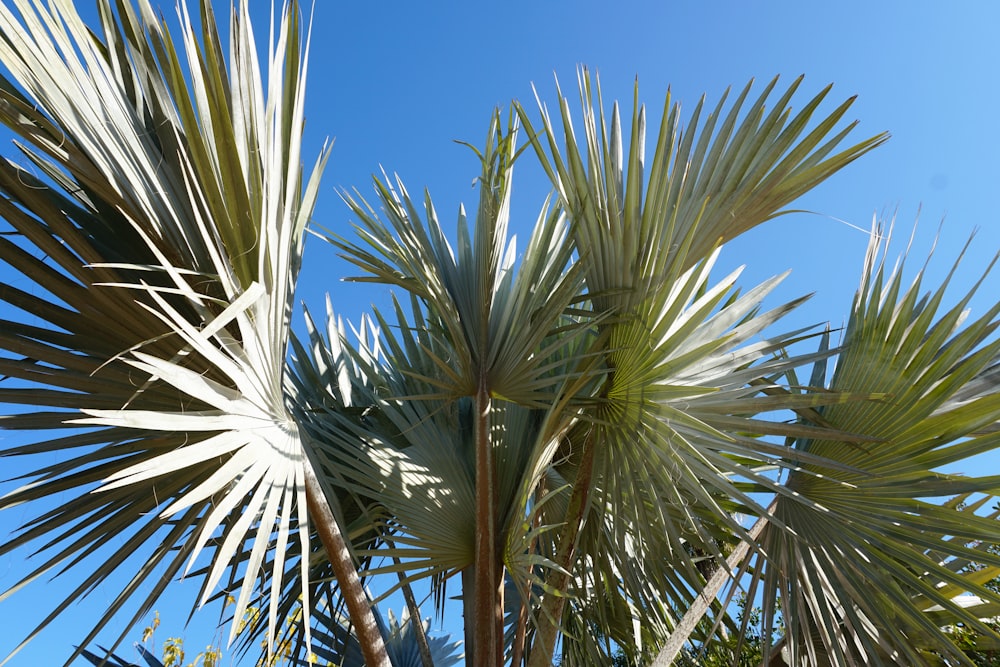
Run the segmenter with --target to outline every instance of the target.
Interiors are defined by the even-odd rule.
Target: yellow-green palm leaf
[[[961,593],[977,595],[988,607],[1000,599],[983,586],[1000,561],[986,546],[1000,542],[1000,522],[968,510],[950,497],[997,493],[1000,476],[946,473],[957,463],[998,446],[995,426],[1000,417],[1000,399],[994,379],[1000,343],[995,336],[1000,304],[968,321],[966,311],[975,286],[952,306],[944,307],[944,286],[923,292],[921,271],[910,285],[904,284],[902,266],[889,275],[879,254],[886,243],[876,231],[830,386],[830,390],[885,394],[882,400],[825,406],[815,409],[822,420],[846,431],[866,434],[874,440],[858,444],[822,437],[797,440],[796,448],[850,465],[857,472],[833,472],[824,478],[797,471],[789,475],[786,486],[811,504],[779,496],[773,517],[784,526],[768,525],[762,538],[757,581],[764,591],[766,624],[774,613],[773,599],[780,598],[792,661],[814,661],[824,654],[836,664],[935,664],[943,657],[955,664],[970,664],[968,658],[941,633],[942,615],[992,637],[976,608],[962,608],[955,600]],[[970,562],[988,566],[979,578],[961,572]]]

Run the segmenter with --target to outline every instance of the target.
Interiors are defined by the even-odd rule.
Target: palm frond
[[[317,639],[320,645],[316,651],[316,658],[344,667],[364,667],[365,663],[356,636],[352,633],[347,619],[317,610],[316,616],[321,625],[316,631]],[[419,652],[414,624],[422,621],[412,619],[405,609],[398,619],[390,608],[387,621],[377,612],[376,617],[393,667],[424,667]],[[436,667],[450,667],[462,661],[461,643],[451,641],[450,635],[430,636],[429,641],[432,663]],[[292,658],[289,664],[305,666],[316,663],[307,659]],[[423,620],[425,633],[431,624]]]
[[[885,394],[882,400],[817,407],[821,419],[847,431],[869,434],[875,440],[860,445],[831,438],[798,438],[796,447],[849,465],[860,472],[839,471],[822,477],[792,471],[785,485],[810,504],[780,495],[774,515],[784,527],[768,526],[761,542],[760,573],[751,590],[764,590],[765,628],[775,614],[772,598],[779,596],[787,630],[787,645],[793,664],[825,655],[838,664],[933,664],[943,658],[958,664],[970,664],[967,657],[941,631],[942,617],[926,613],[934,605],[953,619],[992,637],[976,610],[963,608],[954,601],[961,594],[973,594],[989,605],[1000,600],[982,585],[985,580],[961,572],[972,562],[987,566],[982,575],[988,579],[1000,562],[985,546],[1000,541],[1000,523],[946,499],[978,493],[994,494],[1000,483],[997,475],[960,475],[944,472],[945,467],[998,446],[994,425],[1000,417],[1000,399],[991,378],[1000,346],[995,336],[1000,305],[969,322],[965,312],[978,284],[951,306],[944,307],[944,286],[922,294],[922,270],[908,287],[903,281],[902,265],[887,275],[884,258],[885,239],[875,233],[830,390]]]
[[[485,376],[492,396],[527,405],[540,405],[565,378],[547,365],[553,351],[543,344],[559,326],[567,326],[562,315],[583,289],[579,271],[571,267],[572,248],[561,211],[544,205],[523,256],[518,258],[514,239],[508,239],[510,187],[516,155],[517,123],[512,116],[504,130],[498,111],[492,119],[482,159],[479,206],[471,228],[463,207],[459,213],[456,248],[448,240],[429,197],[424,197],[424,216],[400,180],[375,183],[385,223],[364,200],[346,196],[346,201],[361,223],[355,227],[364,243],[352,243],[336,237],[329,238],[365,275],[354,280],[381,282],[406,289],[425,304],[439,328],[440,343],[453,350],[449,357],[435,357],[442,383],[437,393],[444,398],[474,395],[481,376]],[[560,337],[555,346],[566,345],[567,337]]]
[[[310,540],[305,494],[306,446],[286,405],[284,370],[291,300],[302,252],[302,233],[312,209],[327,151],[322,151],[308,180],[303,180],[301,142],[307,50],[297,4],[285,6],[267,62],[260,64],[246,3],[232,13],[228,63],[210,3],[203,3],[197,24],[183,6],[177,41],[147,3],[100,2],[101,35],[91,33],[71,5],[45,6],[36,0],[18,0],[0,8],[0,57],[15,79],[0,84],[0,118],[26,142],[19,145],[40,176],[10,161],[2,165],[3,214],[20,240],[2,240],[2,258],[40,287],[44,296],[33,296],[4,285],[3,298],[36,320],[5,328],[1,346],[15,357],[4,361],[6,375],[29,384],[5,389],[0,399],[55,410],[3,418],[6,427],[37,429],[99,427],[3,452],[7,455],[76,451],[74,456],[29,476],[29,483],[3,497],[3,507],[68,490],[73,497],[31,524],[3,547],[5,552],[47,538],[49,553],[42,565],[12,590],[56,567],[75,565],[92,547],[133,529],[126,548],[110,556],[37,627],[33,637],[71,603],[111,576],[134,550],[145,548],[150,558],[95,624],[84,645],[135,597],[134,624],[169,583],[207,549],[212,565],[203,572],[201,602],[210,597],[226,569],[240,567],[237,618],[249,602],[259,567],[271,565],[271,586],[281,589],[284,549],[290,539]],[[270,637],[278,624],[274,605],[269,612]],[[282,557],[265,559],[271,547]],[[145,582],[151,590],[136,598]]]
[[[766,112],[765,105],[778,82],[772,81],[748,109],[749,83],[727,111],[725,96],[701,125],[702,102],[682,130],[680,109],[667,98],[653,154],[647,167],[645,110],[636,90],[631,124],[623,130],[618,105],[606,117],[599,89],[584,69],[579,75],[583,133],[578,137],[567,99],[559,99],[559,129],[540,100],[541,126],[536,132],[526,111],[518,106],[519,115],[566,212],[592,308],[605,339],[600,365],[606,375],[559,456],[572,463],[561,471],[574,487],[570,513],[545,521],[565,525],[552,560],[565,567],[575,551],[603,561],[587,570],[601,573],[589,589],[577,583],[585,594],[615,596],[620,582],[647,627],[671,625],[653,591],[672,598],[667,604],[686,605],[704,581],[695,564],[696,553],[723,563],[722,546],[747,535],[734,513],[740,510],[763,516],[767,511],[746,491],[767,489],[780,493],[767,466],[795,466],[789,449],[771,446],[759,436],[789,434],[788,427],[755,417],[764,411],[796,408],[795,402],[840,402],[857,398],[840,393],[799,395],[771,391],[785,372],[807,361],[803,356],[787,357],[780,351],[804,334],[798,331],[750,344],[750,340],[799,304],[799,300],[760,314],[760,303],[780,277],[738,296],[733,275],[711,283],[708,277],[721,244],[782,212],[791,201],[885,139],[883,134],[834,153],[854,125],[836,129],[850,104],[850,99],[825,117],[814,118],[829,89],[822,91],[793,117],[787,106],[801,81],[794,82]],[[530,665],[542,664],[555,641],[550,624]],[[559,596],[551,594],[539,617],[558,618]],[[564,636],[563,649],[568,660],[575,644]],[[558,577],[549,583],[555,591],[564,589]]]
[[[650,166],[646,166],[646,113],[635,86],[633,114],[627,137],[623,132],[617,102],[609,119],[605,117],[599,82],[594,83],[585,68],[579,74],[584,137],[578,140],[568,102],[559,92],[560,131],[539,99],[542,127],[536,132],[525,109],[518,107],[519,116],[574,226],[580,248],[586,248],[591,259],[587,279],[590,292],[619,294],[624,298],[643,298],[653,281],[666,279],[669,266],[678,273],[706,258],[715,248],[751,228],[785,212],[784,207],[840,169],[888,139],[884,133],[834,153],[857,123],[836,129],[854,100],[848,99],[827,116],[814,120],[815,113],[830,91],[829,85],[793,115],[788,104],[803,80],[798,78],[765,110],[779,80],[773,79],[746,109],[753,82],[747,84],[727,110],[727,92],[701,123],[705,102],[700,100],[684,128],[680,109],[667,94]],[[634,276],[633,291],[622,292],[622,276]]]

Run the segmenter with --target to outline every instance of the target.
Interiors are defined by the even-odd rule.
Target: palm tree
[[[1000,605],[983,583],[1000,571],[1000,558],[981,545],[1000,542],[998,522],[941,498],[993,493],[1000,479],[941,474],[939,467],[996,447],[1000,404],[996,383],[998,306],[969,324],[961,316],[969,296],[939,316],[943,292],[903,288],[902,274],[883,275],[878,229],[844,341],[834,348],[823,331],[778,328],[802,299],[763,310],[780,277],[742,291],[738,271],[718,279],[712,268],[724,243],[784,212],[795,199],[886,139],[884,134],[844,147],[854,124],[841,125],[851,99],[822,114],[829,87],[791,113],[801,78],[782,90],[775,80],[684,116],[668,95],[647,160],[646,114],[636,87],[631,123],[606,110],[598,86],[585,70],[580,75],[582,126],[560,91],[558,118],[522,107],[492,114],[480,157],[479,199],[472,219],[461,209],[455,236],[448,237],[430,199],[413,200],[400,179],[376,179],[376,206],[345,192],[357,224],[355,236],[321,231],[361,272],[355,279],[389,284],[402,292],[390,312],[374,311],[350,337],[328,304],[325,323],[309,316],[300,339],[290,332],[294,283],[327,149],[304,177],[301,136],[308,40],[295,1],[286,6],[263,68],[245,7],[233,11],[227,63],[210,3],[203,3],[197,24],[184,13],[177,43],[147,2],[101,1],[100,37],[89,32],[71,6],[19,0],[0,9],[0,56],[14,80],[1,82],[0,118],[24,140],[21,149],[40,176],[9,161],[0,166],[0,212],[13,234],[0,237],[0,257],[39,287],[42,297],[3,284],[0,298],[26,314],[2,323],[0,371],[21,383],[1,389],[0,400],[31,407],[2,421],[8,429],[72,429],[4,455],[59,454],[0,502],[0,508],[68,492],[73,497],[25,527],[0,553],[33,542],[50,550],[26,581],[79,560],[95,545],[124,534],[127,548],[98,566],[31,635],[125,564],[125,554],[144,548],[148,559],[81,643],[85,646],[131,602],[130,627],[182,571],[202,581],[201,603],[233,593],[237,620],[251,603],[268,613],[244,630],[245,647],[265,638],[265,660],[299,608],[295,655],[304,663],[325,649],[347,616],[366,665],[391,663],[363,578],[388,577],[409,596],[409,618],[422,619],[411,588],[426,583],[441,614],[449,585],[459,588],[470,665],[610,664],[614,656],[668,663],[689,638],[748,629],[729,617],[731,593],[741,581],[765,600],[763,627],[771,628],[779,599],[787,630],[782,640],[796,664],[969,663],[941,628],[940,610],[988,635],[976,612],[952,602],[963,591]],[[551,180],[555,196],[543,206],[522,255],[509,232],[512,167],[533,154]],[[427,648],[422,620],[405,626]]]
[[[283,587],[286,551],[298,556],[297,576],[308,582],[311,532],[320,536],[371,664],[388,665],[383,644],[331,505],[333,497],[318,478],[288,405],[284,373],[291,303],[302,252],[302,233],[313,207],[328,150],[322,149],[309,179],[303,179],[301,138],[307,57],[297,4],[286,5],[266,69],[266,88],[246,5],[232,15],[228,68],[210,3],[202,3],[199,34],[185,12],[179,49],[148,3],[99,3],[103,40],[94,37],[69,3],[50,8],[29,0],[0,8],[0,56],[15,81],[3,80],[2,120],[23,139],[22,152],[42,175],[9,163],[3,164],[3,216],[22,243],[3,238],[4,257],[11,266],[35,282],[51,300],[5,286],[4,300],[38,319],[40,324],[4,323],[5,375],[41,384],[41,389],[9,388],[3,399],[33,406],[30,412],[5,418],[8,428],[95,429],[4,452],[8,455],[55,451],[67,453],[67,459],[3,499],[7,506],[69,490],[79,493],[3,548],[7,551],[43,535],[60,535],[64,542],[26,581],[82,555],[116,535],[129,534],[125,547],[103,563],[40,624],[39,631],[70,603],[107,578],[140,545],[151,546],[148,565],[130,581],[94,628],[102,628],[147,581],[153,589],[135,610],[130,625],[143,615],[172,579],[207,549],[213,563],[203,574],[202,602],[211,596],[228,567],[239,584],[235,614],[240,619],[255,589],[256,572],[265,567],[271,587]],[[268,652],[277,625],[276,606],[269,608]],[[62,530],[84,518],[71,540]]]

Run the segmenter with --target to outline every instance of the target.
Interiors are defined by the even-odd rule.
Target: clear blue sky
[[[848,168],[798,203],[818,215],[795,215],[776,220],[732,244],[723,255],[725,265],[747,264],[746,286],[789,268],[794,270],[781,295],[818,294],[797,316],[799,324],[845,321],[866,244],[866,235],[873,213],[897,214],[897,247],[904,245],[920,210],[913,265],[919,267],[943,220],[934,267],[944,271],[974,228],[980,229],[965,264],[972,275],[1000,249],[1000,225],[992,202],[1000,188],[1000,42],[996,40],[1000,6],[986,1],[953,4],[925,1],[802,3],[785,0],[764,2],[595,2],[405,3],[344,3],[316,0],[305,157],[309,163],[328,135],[337,138],[315,218],[323,226],[346,232],[351,217],[335,191],[343,186],[371,194],[370,175],[383,167],[402,176],[412,193],[428,186],[443,220],[449,220],[461,200],[473,201],[472,178],[478,173],[474,156],[453,139],[482,143],[491,109],[515,99],[531,102],[533,81],[550,106],[555,100],[552,74],[558,75],[567,93],[575,90],[576,66],[583,63],[600,72],[605,98],[629,101],[635,76],[650,112],[659,113],[667,85],[688,110],[704,92],[714,102],[727,86],[805,74],[798,107],[829,82],[836,84],[826,109],[854,94],[859,96],[848,117],[860,119],[856,141],[887,129],[894,136],[889,143]],[[350,270],[322,243],[309,244],[301,284],[301,298],[321,309],[323,291],[331,292],[335,309],[355,319],[378,294],[339,281]],[[115,591],[99,590],[21,653],[13,665],[58,665]],[[0,605],[0,655],[5,655],[46,612],[75,575],[51,583],[44,579]],[[515,231],[531,224],[547,190],[528,154],[515,181]],[[216,610],[207,610],[184,632],[192,649],[211,639]],[[23,553],[0,558],[0,589],[6,589],[27,572]],[[158,637],[180,632],[187,612],[175,599],[160,606],[166,624]],[[0,514],[0,534],[6,535],[34,512],[20,507]],[[266,39],[267,0],[254,0],[261,40]],[[26,469],[25,463],[0,460],[5,479]],[[179,598],[187,604],[195,592],[192,586],[179,586]],[[1000,293],[992,279],[979,304]],[[86,16],[93,17],[92,0],[79,0]],[[172,16],[173,1],[153,2]],[[224,19],[227,2],[215,2]],[[5,139],[0,154],[13,150]]]

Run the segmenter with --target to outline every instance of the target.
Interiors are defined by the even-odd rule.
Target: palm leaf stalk
[[[4,456],[73,451],[73,457],[27,475],[29,482],[0,500],[4,507],[68,491],[79,495],[28,524],[3,552],[46,537],[51,556],[4,597],[45,573],[78,562],[95,547],[122,533],[131,536],[32,632],[31,639],[69,605],[109,578],[135,550],[146,545],[150,559],[113,601],[82,644],[86,645],[149,582],[152,590],[138,604],[129,627],[145,614],[174,576],[190,569],[202,550],[212,559],[202,574],[201,604],[208,600],[228,567],[237,592],[236,619],[247,609],[258,570],[267,561],[273,591],[282,589],[286,545],[295,540],[304,555],[314,527],[321,531],[370,664],[387,665],[386,653],[345,542],[312,468],[308,446],[286,404],[285,369],[290,306],[302,253],[302,232],[312,210],[328,151],[323,149],[308,179],[303,180],[301,146],[307,54],[297,2],[286,3],[266,63],[260,64],[246,4],[232,11],[228,58],[210,4],[202,1],[197,24],[182,3],[177,42],[147,2],[99,1],[101,35],[90,32],[70,3],[47,6],[38,0],[16,0],[0,8],[0,57],[13,78],[0,81],[0,119],[20,137],[19,149],[40,176],[10,160],[0,166],[1,212],[20,240],[2,239],[2,258],[53,300],[3,285],[3,298],[39,323],[5,322],[1,346],[15,357],[3,359],[5,376],[35,384],[4,389],[0,399],[32,406],[32,411],[3,417],[3,427],[21,429],[93,428],[5,451]],[[278,595],[271,595],[267,652],[273,651]],[[297,576],[307,582],[310,564],[301,555]]]
[[[421,614],[420,608],[415,596],[411,585],[402,572],[397,572],[400,583],[400,587],[406,603],[406,612],[411,619],[415,619],[413,626],[413,634],[421,662],[421,667],[434,667],[434,661],[424,624],[420,622]],[[387,545],[392,549],[394,545],[388,540]],[[397,557],[393,562],[400,566],[400,562]]]
[[[705,587],[691,606],[689,606],[660,651],[652,662],[650,667],[670,667],[696,629],[697,625],[710,609],[717,595],[729,581],[731,574],[748,557],[751,546],[759,537],[767,523],[766,518],[760,517],[747,533],[750,540],[740,542],[727,558],[725,567],[718,567],[706,583]],[[768,511],[774,511],[772,506]]]

